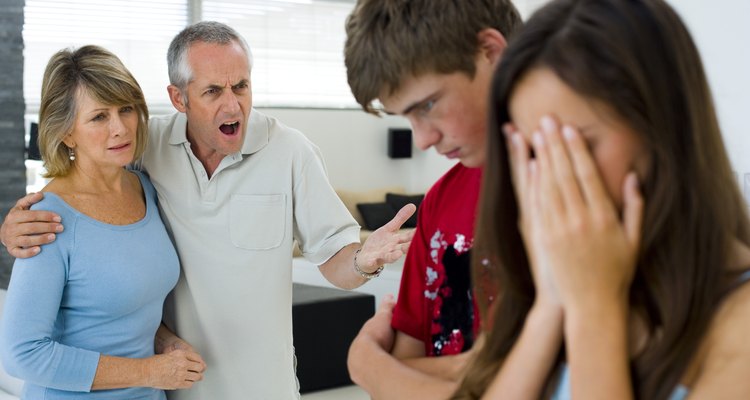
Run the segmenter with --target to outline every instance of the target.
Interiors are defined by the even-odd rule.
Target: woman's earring
[[[70,161],[74,161],[76,158],[74,150],[71,148],[69,148],[69,157]]]

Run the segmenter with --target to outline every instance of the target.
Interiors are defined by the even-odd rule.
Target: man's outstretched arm
[[[30,210],[31,205],[41,201],[44,193],[39,192],[30,194],[20,199],[16,203],[9,211],[0,229],[0,239],[8,252],[15,258],[29,258],[41,252],[41,246],[50,243],[55,240],[55,234],[63,231],[60,216],[55,213],[47,211]]]

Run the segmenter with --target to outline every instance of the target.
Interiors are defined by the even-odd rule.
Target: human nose
[[[433,124],[415,119],[414,118],[411,122],[413,133],[414,142],[415,146],[421,150],[426,150],[440,141],[440,134]]]
[[[119,113],[115,113],[114,116],[110,120],[110,132],[113,136],[117,136],[122,135],[126,132],[127,128],[122,118]]]
[[[223,93],[222,104],[222,110],[229,114],[237,114],[240,110],[240,105],[239,100],[233,91],[226,91]]]

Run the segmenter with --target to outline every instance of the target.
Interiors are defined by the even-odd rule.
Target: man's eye
[[[422,112],[425,113],[429,112],[434,106],[435,102],[434,100],[430,100],[426,102],[425,102],[422,107]]]

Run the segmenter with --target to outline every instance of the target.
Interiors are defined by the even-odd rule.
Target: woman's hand
[[[580,134],[571,127],[560,128],[554,119],[546,117],[541,120],[541,130],[532,135],[532,146],[535,156],[533,160],[520,133],[511,132],[513,177],[521,210],[521,228],[539,294],[554,299],[558,296],[566,312],[600,304],[617,304],[626,308],[629,288],[633,278],[640,237],[643,203],[635,174],[631,172],[625,179],[622,220],[600,177],[596,166]]]
[[[201,357],[198,353],[192,351],[181,349],[176,349],[162,354],[158,354],[147,359],[146,370],[146,374],[149,387],[170,390],[191,388],[195,382],[202,380],[206,365]]]
[[[171,352],[175,350],[185,350],[193,352],[196,352],[194,348],[188,343],[179,337],[173,334],[163,336],[162,338],[158,333],[155,341],[155,354],[165,354]]]
[[[155,338],[155,349],[156,355],[147,360],[147,377],[150,386],[162,389],[176,389],[189,388],[196,382],[202,379],[206,366],[202,358],[189,343],[177,336],[162,323],[157,331]]]

